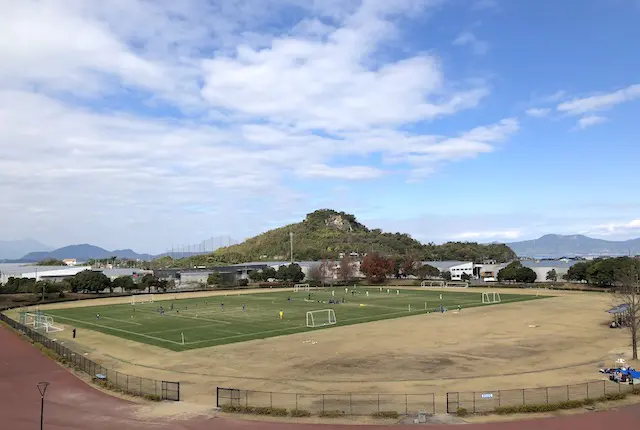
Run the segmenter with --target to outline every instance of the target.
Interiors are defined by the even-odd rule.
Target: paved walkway
[[[355,428],[343,425],[291,424],[234,420],[217,417],[206,417],[187,420],[152,418],[142,418],[139,412],[140,405],[110,396],[89,386],[4,327],[0,325],[0,429],[31,430],[39,428],[40,398],[36,385],[40,381],[47,381],[51,383],[46,394],[44,430],[128,430],[132,429],[141,430],[153,429],[164,430],[203,430],[207,429],[226,430],[340,430]],[[479,424],[464,426],[469,430],[578,430],[640,429],[640,405],[613,411],[588,413],[558,418],[500,423]],[[396,428],[406,428],[406,426],[356,426],[356,430]],[[428,425],[429,430],[451,430],[451,425]]]

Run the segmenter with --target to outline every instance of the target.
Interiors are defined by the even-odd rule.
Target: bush
[[[608,393],[610,394],[606,394],[598,399],[600,401],[612,401],[621,400],[625,398],[626,398],[627,394],[625,393]]]
[[[237,285],[241,287],[244,287],[248,286],[249,282],[249,280],[247,279],[239,279],[237,283]]]
[[[287,415],[287,410],[283,408],[257,407],[234,405],[225,404],[220,407],[222,412],[233,413],[255,414],[259,415],[278,416],[282,417]]]
[[[158,402],[162,400],[162,399],[160,396],[152,394],[145,394],[143,397],[148,400],[153,401],[158,401]]]
[[[392,419],[398,419],[400,414],[396,411],[380,411],[372,414],[370,415],[374,418],[385,419],[387,418]]]
[[[345,412],[343,411],[335,410],[333,411],[323,411],[320,415],[321,417],[328,418],[336,418],[345,416]]]
[[[307,417],[311,416],[311,413],[309,411],[301,409],[294,409],[290,411],[290,415],[293,417]]]
[[[592,399],[572,400],[559,403],[545,404],[539,404],[521,405],[500,407],[493,410],[494,413],[501,415],[521,413],[539,413],[550,412],[560,410],[566,410],[579,408],[585,406],[592,405],[598,402],[614,401],[621,400],[627,397],[627,393],[610,393],[596,399]],[[638,394],[640,394],[640,387],[638,390]]]
[[[466,408],[464,408],[458,407],[456,410],[456,415],[462,417],[469,415],[469,414]]]

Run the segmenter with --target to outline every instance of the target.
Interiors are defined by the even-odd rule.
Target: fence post
[[[523,405],[526,405],[525,396],[525,389],[522,389],[522,397]]]
[[[435,416],[436,411],[435,404],[435,394],[432,393],[431,395],[432,399],[432,412]]]
[[[219,398],[219,392],[220,388],[218,387],[216,387],[216,407],[218,408],[220,407]]]
[[[405,394],[405,415],[409,416],[408,415],[408,394]]]
[[[570,400],[569,385],[566,386],[567,401],[569,401]]]
[[[270,394],[270,407],[273,408],[273,397],[272,399],[273,395],[272,397],[273,393],[271,391]]]
[[[498,391],[498,407],[501,407],[501,391]]]
[[[352,408],[352,393],[349,393],[349,405],[350,415],[353,415]]]
[[[131,393],[130,392],[129,385],[129,376],[130,375],[126,374],[126,378],[127,392]]]
[[[472,395],[473,401],[473,411],[475,414],[476,410],[476,394],[474,391]],[[458,403],[458,408],[460,408],[460,406]]]
[[[245,391],[245,407],[249,407],[248,396],[249,391],[247,391],[249,390]]]
[[[587,381],[586,385],[587,399],[589,399],[589,384]]]
[[[298,410],[298,393],[295,393],[295,400],[296,410]]]
[[[377,411],[379,414],[380,410],[380,396],[378,393],[377,398]]]
[[[324,415],[325,409],[325,394],[322,394],[322,412]]]
[[[139,378],[139,390],[141,396],[142,394],[142,378]]]
[[[546,404],[549,404],[549,394],[548,387],[545,388],[546,394]]]

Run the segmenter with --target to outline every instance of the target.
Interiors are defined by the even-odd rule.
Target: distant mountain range
[[[47,251],[51,251],[53,248],[32,239],[27,239],[23,240],[0,241],[0,260],[9,259],[17,259],[30,252]]]
[[[548,234],[537,239],[525,241],[506,243],[519,257],[552,258],[579,256],[607,256],[640,255],[640,238],[622,241],[611,241],[592,238],[582,235],[562,235]]]
[[[74,258],[80,261],[86,261],[90,259],[103,259],[111,257],[118,257],[122,259],[129,259],[150,260],[156,257],[149,254],[139,254],[130,249],[116,250],[111,251],[89,244],[80,244],[78,245],[72,245],[46,252],[30,252],[23,256],[20,260],[26,262],[36,262],[48,259],[53,259],[60,260],[68,258]]]

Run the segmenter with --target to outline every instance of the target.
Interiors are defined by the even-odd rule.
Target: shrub
[[[626,398],[627,394],[625,393],[608,393],[598,399],[600,401],[610,401],[621,400],[625,398]]]
[[[340,417],[345,416],[345,412],[343,411],[336,410],[332,411],[323,411],[320,415],[321,417],[328,418],[336,418]]]
[[[399,419],[399,413],[396,411],[380,411],[372,414],[370,415],[374,418],[386,419],[385,418],[395,419]]]
[[[158,402],[162,400],[163,399],[159,396],[154,394],[145,394],[143,397],[148,400],[153,401],[158,401]]]
[[[456,410],[456,415],[463,417],[469,415],[469,414],[466,408],[464,408],[458,407]]]
[[[560,410],[574,409],[589,405],[592,405],[598,402],[612,401],[621,400],[627,397],[627,393],[610,393],[596,399],[592,399],[572,400],[559,403],[545,404],[539,404],[521,405],[500,407],[493,410],[494,413],[501,415],[521,413],[537,413],[550,412]],[[640,388],[637,392],[640,393]]]
[[[301,409],[294,409],[290,411],[290,415],[293,417],[307,417],[311,416],[311,413],[309,411]]]
[[[222,412],[233,413],[256,414],[260,415],[281,416],[287,416],[287,410],[283,408],[257,407],[234,405],[225,404],[220,407]]]
[[[237,283],[237,285],[241,287],[244,287],[248,286],[249,282],[249,280],[247,279],[239,279]]]

